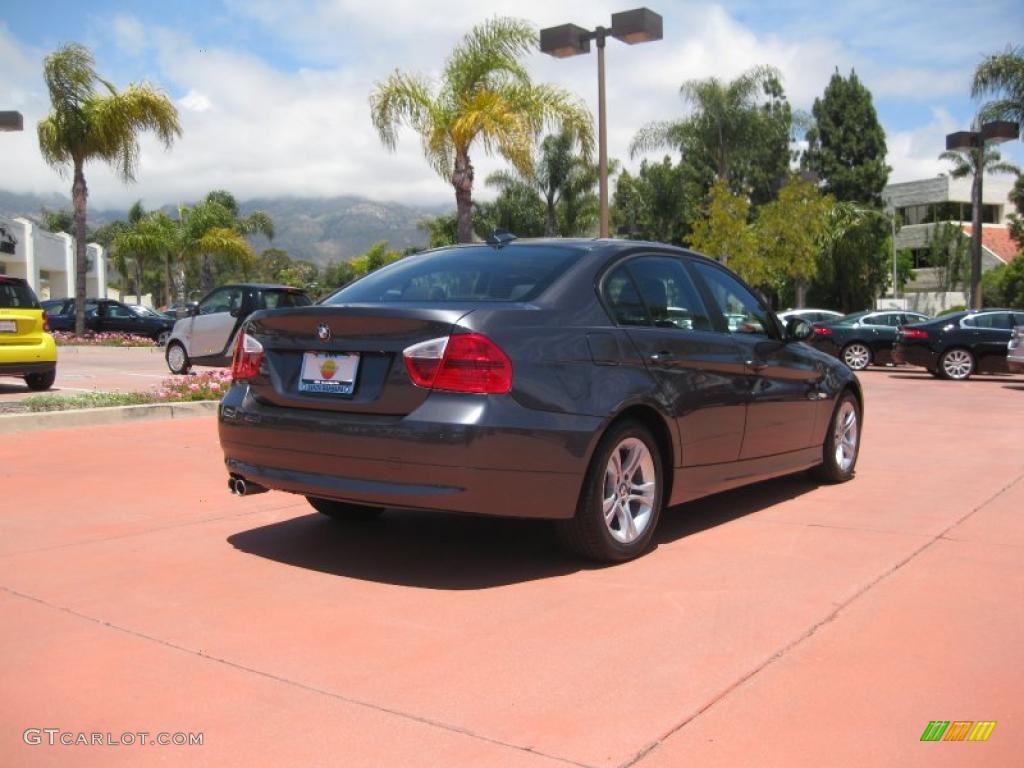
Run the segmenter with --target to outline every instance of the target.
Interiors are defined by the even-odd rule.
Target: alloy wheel
[[[657,481],[654,462],[648,447],[640,439],[630,437],[621,441],[611,453],[605,470],[603,498],[603,512],[605,524],[612,537],[617,541],[624,544],[632,543],[644,534],[652,519],[655,502]]]
[[[837,412],[834,423],[833,443],[835,450],[835,464],[844,474],[849,473],[856,459],[857,455],[859,436],[859,429],[857,411],[854,403],[850,400],[845,400]]]
[[[175,343],[170,346],[167,351],[167,360],[169,367],[172,372],[177,374],[183,372],[187,366],[187,360],[185,352],[183,348],[180,344]]]
[[[859,343],[853,343],[846,347],[843,352],[843,361],[853,370],[862,370],[869,365],[871,358],[871,354],[870,350],[866,345]]]
[[[942,360],[942,366],[945,373],[949,378],[959,380],[966,379],[972,371],[973,367],[973,358],[969,351],[959,349],[954,349],[945,353]]]

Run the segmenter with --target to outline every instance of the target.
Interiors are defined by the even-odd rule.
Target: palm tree
[[[1010,120],[1024,125],[1024,46],[1008,46],[1004,53],[987,56],[978,67],[975,73],[972,84],[972,96],[976,98],[990,96],[1000,97],[985,106],[982,111],[983,121],[996,120]]]
[[[175,219],[160,211],[148,214],[135,224],[117,235],[114,242],[114,251],[132,253],[137,258],[160,260],[166,269],[167,281],[167,304],[175,297],[183,299],[185,295],[184,285],[180,275],[187,260],[206,255],[219,256],[245,264],[254,264],[255,256],[250,245],[241,233],[230,227],[220,226],[222,213],[211,209],[208,204],[202,203],[193,207],[179,208],[179,218]]]
[[[743,159],[755,142],[764,115],[758,104],[759,93],[781,93],[780,73],[770,66],[759,66],[750,69],[734,80],[726,83],[715,77],[684,82],[680,89],[680,95],[693,112],[681,120],[649,123],[636,134],[630,147],[631,156],[667,148],[678,150],[688,164],[700,166],[715,178],[724,180],[732,186],[740,172]]]
[[[951,162],[954,166],[950,171],[950,176],[957,179],[969,176],[973,178],[977,176],[980,168],[982,172],[988,174],[999,173],[1020,174],[1020,168],[1014,164],[1002,161],[1000,153],[995,148],[985,147],[983,156],[981,148],[973,148],[969,150],[950,150],[942,152],[939,156],[940,160]]]
[[[110,246],[115,267],[121,276],[121,285],[119,291],[122,301],[125,291],[125,282],[128,276],[129,269],[134,268],[135,272],[136,303],[141,305],[142,284],[146,258],[145,254],[132,252],[118,246],[117,237],[122,233],[137,225],[146,215],[141,200],[137,200],[128,211],[127,222],[118,221],[111,223],[115,230]]]
[[[519,59],[537,46],[537,32],[525,21],[498,17],[473,28],[449,55],[442,71],[439,86],[435,89],[428,79],[396,70],[370,94],[371,118],[383,144],[392,150],[396,147],[399,127],[407,124],[420,134],[424,153],[431,168],[452,185],[456,196],[458,242],[472,241],[472,193],[474,174],[469,151],[479,142],[487,154],[496,151],[524,174],[532,170],[534,141],[545,125],[557,124],[574,136],[588,157],[593,143],[592,117],[583,105],[559,87],[533,83]]]
[[[120,92],[96,74],[93,57],[87,48],[76,43],[68,43],[44,59],[44,76],[50,95],[52,112],[37,125],[39,145],[44,160],[63,175],[70,165],[73,173],[72,195],[76,245],[76,334],[83,334],[86,285],[86,204],[88,192],[84,174],[84,164],[91,160],[102,160],[112,165],[119,176],[126,182],[134,181],[140,154],[138,135],[142,130],[152,129],[167,149],[182,132],[176,109],[165,94],[147,85],[130,85]]]
[[[596,197],[592,193],[598,179],[596,166],[577,153],[576,140],[571,133],[564,131],[544,137],[530,171],[496,171],[488,176],[485,183],[504,191],[510,191],[521,185],[539,194],[545,205],[545,236],[582,234],[578,229],[587,223],[586,214],[590,207],[596,208]],[[588,192],[595,204],[589,207],[587,197]],[[561,225],[558,213],[558,207],[562,208]]]
[[[192,208],[190,213],[196,228],[206,228],[202,231],[207,233],[215,227],[233,230],[240,235],[262,234],[272,241],[275,233],[273,221],[269,215],[262,211],[255,211],[247,217],[241,217],[237,201],[231,193],[224,190],[214,190],[209,193],[203,203]],[[200,288],[204,293],[212,290],[214,281],[212,257],[216,255],[243,262],[251,260],[252,252],[237,249],[234,243],[224,240],[218,246],[221,250],[214,252],[200,251]]]

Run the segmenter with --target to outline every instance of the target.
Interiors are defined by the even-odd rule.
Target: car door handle
[[[657,353],[654,353],[649,356],[650,361],[655,364],[667,362],[673,358],[673,353],[669,351],[664,350]]]
[[[767,368],[767,363],[751,360],[746,360],[744,364],[749,368],[755,372],[759,372]]]

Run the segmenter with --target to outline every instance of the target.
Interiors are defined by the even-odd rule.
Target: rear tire
[[[165,357],[168,367],[171,373],[177,375],[184,375],[188,373],[191,367],[190,361],[184,347],[180,342],[175,341],[168,344],[166,348]]]
[[[27,385],[32,391],[43,391],[48,390],[54,385],[56,374],[56,370],[47,372],[28,374],[24,377]]]
[[[963,381],[967,380],[975,370],[976,364],[974,356],[969,350],[962,348],[952,348],[944,351],[939,360],[939,372],[942,378],[950,380]]]
[[[638,557],[648,548],[657,525],[662,505],[663,471],[658,444],[645,426],[634,421],[624,421],[612,426],[599,443],[587,471],[575,515],[572,519],[557,521],[557,531],[567,547],[586,558],[602,562],[622,562]]]
[[[376,518],[384,512],[384,508],[366,506],[308,496],[305,498],[315,510],[333,519],[343,521],[368,521]]]
[[[861,430],[861,409],[859,403],[853,393],[847,390],[841,394],[836,403],[823,446],[823,462],[814,468],[813,473],[819,480],[834,484],[848,481],[853,477],[859,453]]]

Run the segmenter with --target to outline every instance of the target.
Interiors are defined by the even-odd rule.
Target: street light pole
[[[982,125],[979,131],[962,131],[946,135],[946,150],[975,153],[975,171],[972,186],[971,200],[972,210],[970,306],[973,310],[982,308],[981,280],[982,268],[981,250],[982,246],[982,219],[984,156],[987,145],[1019,138],[1019,124],[1008,121],[993,121]]]
[[[596,34],[598,72],[598,109],[599,161],[599,237],[604,238],[609,237],[609,201],[607,155],[607,124],[606,101],[605,72],[605,55],[606,29],[598,26]]]
[[[542,29],[540,33],[540,50],[559,59],[589,52],[591,39],[597,44],[598,76],[598,128],[600,220],[599,227],[600,238],[609,237],[609,212],[605,67],[604,58],[606,39],[610,35],[630,45],[645,42],[662,39],[662,17],[646,8],[641,8],[612,14],[612,28],[607,28],[600,26],[591,31],[572,24],[568,24]]]

